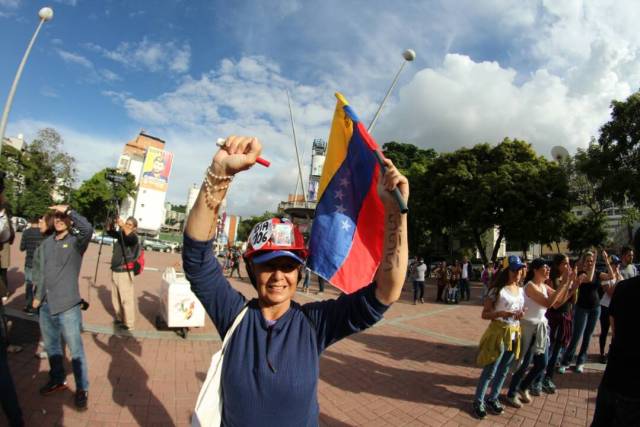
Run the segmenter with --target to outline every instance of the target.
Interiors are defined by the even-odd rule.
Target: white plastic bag
[[[222,420],[222,412],[223,406],[221,381],[224,352],[237,326],[242,320],[247,310],[247,305],[242,310],[236,317],[232,325],[227,332],[222,345],[221,349],[212,356],[211,363],[204,382],[198,396],[194,413],[192,417],[192,427],[220,427]]]

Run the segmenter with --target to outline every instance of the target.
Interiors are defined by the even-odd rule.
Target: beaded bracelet
[[[211,168],[211,166],[209,166],[206,171],[207,175],[213,179],[220,180],[226,180],[230,181],[233,180],[234,176],[235,175],[221,176],[214,174]]]

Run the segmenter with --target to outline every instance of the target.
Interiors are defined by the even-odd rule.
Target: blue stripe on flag
[[[350,252],[360,210],[364,199],[367,195],[371,185],[376,162],[374,154],[363,139],[358,130],[355,126],[348,150],[346,158],[331,180],[317,206],[309,243],[310,253],[310,269],[326,279],[330,279],[342,265]]]

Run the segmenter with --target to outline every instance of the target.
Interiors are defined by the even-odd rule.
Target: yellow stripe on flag
[[[330,133],[325,161],[320,179],[317,199],[320,200],[326,188],[346,157],[349,143],[353,133],[353,123],[351,119],[345,112],[343,107],[348,105],[348,101],[338,92],[335,93],[337,101]]]

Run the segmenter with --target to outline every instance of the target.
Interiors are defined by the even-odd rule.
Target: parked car
[[[172,252],[178,253],[181,252],[182,245],[178,242],[172,241],[163,240],[162,242],[166,244],[170,247]]]
[[[26,228],[28,224],[27,220],[21,217],[13,216],[15,217],[11,217],[12,226],[16,232],[21,232]]]
[[[150,238],[145,238],[142,243],[143,248],[147,251],[171,252],[172,250],[171,246],[162,240]]]
[[[99,244],[102,240],[102,244],[112,246],[116,241],[117,240],[108,235],[99,233],[93,233],[91,241]]]

